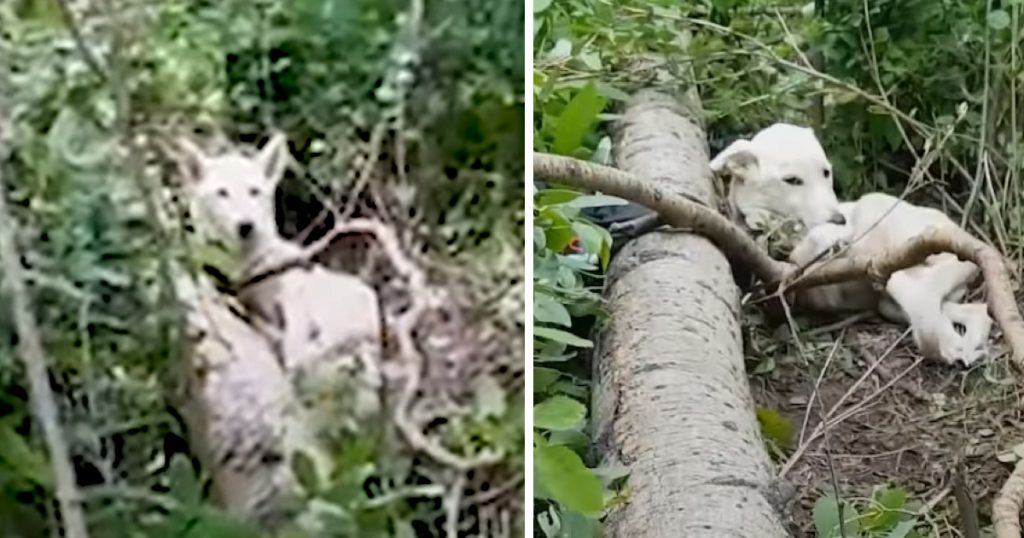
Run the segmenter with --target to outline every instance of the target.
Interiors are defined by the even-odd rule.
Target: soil
[[[990,527],[991,504],[1012,468],[996,458],[1024,441],[1024,396],[1010,369],[1004,343],[997,333],[993,335],[990,359],[968,370],[921,359],[904,327],[869,319],[827,332],[798,329],[801,353],[785,324],[773,333],[749,319],[746,348],[752,393],[757,406],[775,410],[791,421],[795,431],[792,445],[777,451],[779,469],[786,469],[785,479],[797,489],[797,498],[788,506],[796,536],[815,536],[811,513],[815,501],[838,485],[839,497],[865,507],[875,488],[888,485],[904,488],[908,494],[907,510],[920,510],[920,536],[939,537],[966,536],[957,500],[965,492],[975,504],[982,534]],[[831,417],[844,416],[817,439],[809,439],[822,420],[838,404]],[[863,381],[840,403],[843,395],[863,377]],[[815,392],[815,384],[827,362],[827,367]],[[827,323],[816,319],[810,326],[820,327]],[[879,365],[868,375],[869,367],[880,358]]]

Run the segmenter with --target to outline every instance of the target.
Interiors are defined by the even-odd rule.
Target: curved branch
[[[1019,515],[1024,504],[1024,460],[1020,460],[995,499],[992,506],[992,519],[996,538],[1021,538],[1021,527]]]
[[[790,264],[773,259],[764,251],[737,225],[714,210],[681,196],[666,192],[642,178],[614,168],[567,157],[534,152],[533,157],[534,179],[568,184],[578,188],[593,190],[631,200],[657,212],[670,226],[683,228],[706,237],[716,244],[732,262],[748,268],[761,280],[767,282],[780,282],[789,271]]]
[[[990,313],[1001,328],[1011,350],[1011,361],[1024,372],[1024,321],[1014,299],[1009,274],[1002,255],[993,247],[963,231],[932,230],[913,239],[900,248],[887,251],[873,257],[856,256],[829,260],[806,272],[799,267],[772,259],[741,228],[715,211],[673,193],[666,192],[642,178],[613,168],[562,156],[534,152],[534,179],[567,184],[578,188],[603,192],[641,204],[659,213],[665,222],[705,236],[715,243],[731,261],[747,267],[770,287],[784,291],[837,283],[867,277],[877,282],[885,282],[892,273],[923,263],[929,256],[942,253],[952,253],[979,266],[984,277]]]

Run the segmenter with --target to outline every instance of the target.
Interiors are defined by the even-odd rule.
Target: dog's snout
[[[846,225],[846,220],[845,216],[841,213],[835,210],[832,214],[828,222],[838,225]]]
[[[250,222],[244,222],[238,225],[238,234],[240,238],[245,239],[249,237],[253,233],[254,225]]]

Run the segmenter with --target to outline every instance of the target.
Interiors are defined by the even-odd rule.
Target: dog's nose
[[[846,225],[846,220],[843,214],[837,211],[833,213],[828,222],[839,225]]]
[[[243,240],[249,237],[253,231],[254,227],[252,223],[248,222],[244,222],[238,225],[238,234]]]

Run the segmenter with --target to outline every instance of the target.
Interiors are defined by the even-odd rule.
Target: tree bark
[[[768,538],[789,536],[780,517],[772,466],[761,439],[744,367],[739,319],[739,292],[725,256],[708,239],[694,234],[653,232],[628,243],[612,261],[604,289],[611,317],[599,333],[595,362],[594,418],[598,448],[604,464],[621,463],[630,467],[631,501],[607,516],[606,532],[611,537],[751,537]],[[710,207],[718,206],[708,162],[708,152],[698,98],[687,98],[679,102],[663,94],[647,91],[637,94],[625,112],[617,134],[616,157],[619,168],[658,184],[665,192],[681,195]]]

